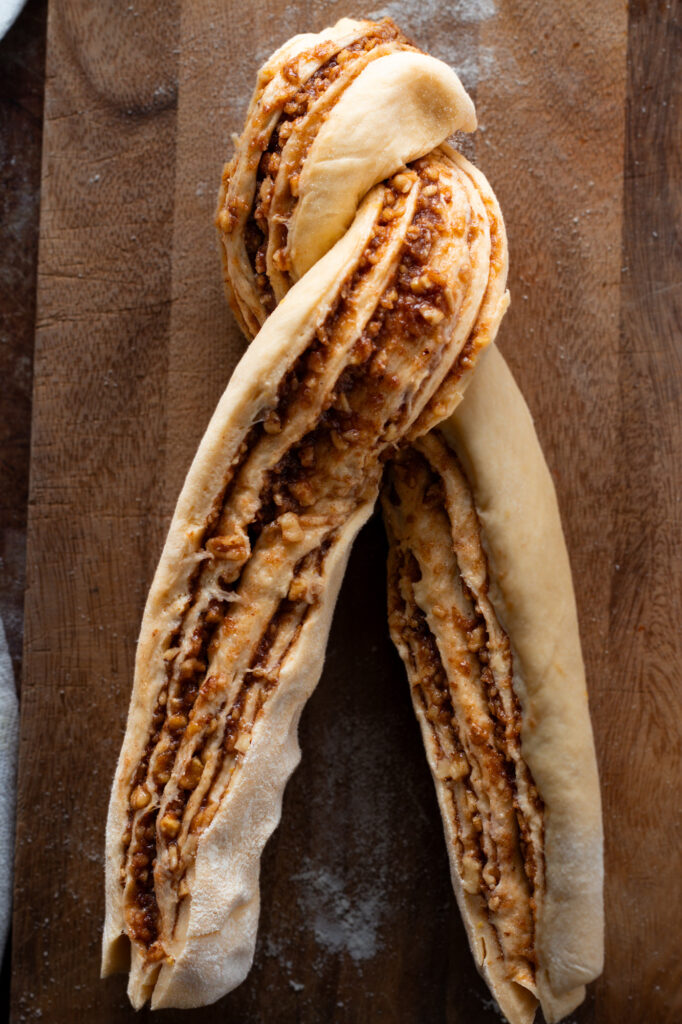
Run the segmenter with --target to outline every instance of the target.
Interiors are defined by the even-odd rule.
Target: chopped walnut
[[[337,431],[333,430],[330,433],[330,437],[333,445],[336,450],[340,451],[344,451],[348,449],[348,443],[339,435]]]
[[[201,778],[203,771],[203,762],[197,757],[193,757],[185,769],[179,781],[180,787],[186,790],[192,790],[196,788]]]
[[[183,730],[187,727],[188,721],[187,717],[183,714],[176,714],[170,716],[167,721],[168,729],[172,732],[178,732]]]
[[[420,312],[423,318],[430,324],[435,326],[443,320],[445,314],[438,308],[431,306],[424,306],[420,308]]]
[[[304,534],[297,515],[292,512],[286,512],[278,519],[283,539],[289,543],[298,543],[303,540]]]
[[[206,544],[206,549],[214,558],[241,561],[245,560],[249,554],[249,544],[243,536],[236,535],[231,537],[223,536],[216,536],[209,539]]]
[[[168,813],[162,817],[159,823],[159,828],[163,836],[168,839],[172,839],[176,837],[180,830],[180,822],[175,815]]]
[[[335,406],[338,410],[343,412],[347,414],[351,413],[351,407],[347,396],[345,392],[341,392],[337,397],[335,402]]]
[[[461,866],[463,887],[465,891],[471,894],[475,894],[479,892],[480,884],[480,865],[476,859],[470,855],[465,854],[462,859],[462,864]]]
[[[411,180],[409,176],[400,172],[392,178],[390,183],[392,187],[403,194],[408,192],[411,186]]]
[[[206,667],[205,663],[199,659],[192,657],[187,657],[183,663],[180,670],[180,678],[184,679],[188,679],[197,673],[205,671]]]
[[[289,600],[295,602],[304,601],[311,605],[319,596],[322,589],[322,585],[319,579],[312,579],[305,576],[300,576],[293,580],[288,593]]]
[[[205,807],[197,813],[192,822],[191,830],[194,834],[208,825],[212,819],[213,813],[211,807]]]
[[[288,259],[286,249],[283,247],[275,251],[273,255],[273,262],[278,269],[283,272],[289,271]]]
[[[433,286],[433,281],[427,273],[423,273],[418,278],[413,278],[410,282],[410,288],[413,293],[418,294],[423,294]]]
[[[483,627],[479,625],[467,633],[467,647],[470,652],[474,653],[480,650],[484,643],[485,636]]]
[[[311,484],[306,480],[300,480],[290,484],[289,488],[291,492],[297,500],[302,506],[307,507],[313,504],[315,500],[315,495]]]
[[[271,435],[278,434],[282,428],[281,420],[278,414],[273,410],[268,413],[265,419],[263,425],[265,432]]]
[[[151,798],[149,793],[144,786],[137,786],[132,792],[130,798],[130,805],[135,810],[140,810],[149,804]]]
[[[250,744],[250,735],[243,733],[236,738],[234,745],[234,749],[243,754],[246,753],[249,748]]]

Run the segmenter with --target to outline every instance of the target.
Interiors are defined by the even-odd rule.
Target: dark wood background
[[[1,606],[16,664],[20,662],[28,434],[31,438],[15,903],[12,954],[12,1020],[81,1024],[133,1021],[121,978],[98,981],[103,892],[103,832],[108,791],[126,715],[136,637],[144,600],[186,466],[244,344],[223,301],[212,219],[219,173],[243,114],[258,66],[273,48],[296,31],[317,30],[349,11],[346,3],[151,2],[53,1],[48,13],[33,400],[29,424],[44,5],[34,0],[0,48],[3,234],[8,233],[0,291],[2,392]],[[385,7],[424,48],[454,64],[475,96],[481,126],[472,150],[500,196],[510,235],[512,305],[499,340],[525,391],[556,480],[573,564],[603,787],[607,874],[607,968],[572,1019],[576,1024],[674,1024],[682,1019],[679,857],[682,428],[680,408],[680,27],[675,3],[477,0],[438,4],[405,0]],[[263,858],[261,924],[254,968],[243,986],[211,1009],[165,1013],[164,1021],[480,1023],[498,1020],[474,970],[451,893],[440,821],[402,670],[388,640],[384,609],[384,538],[376,518],[358,539],[339,603],[322,680],[300,727],[304,760],[287,788],[281,824]]]

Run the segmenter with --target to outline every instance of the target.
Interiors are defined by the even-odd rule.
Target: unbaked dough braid
[[[243,331],[252,339],[214,414],[183,487],[145,609],[127,729],[114,783],[107,827],[107,912],[104,941],[104,972],[119,969],[130,951],[129,994],[134,1006],[195,1006],[215,1000],[244,980],[253,959],[259,910],[258,870],[263,846],[279,820],[283,788],[300,757],[296,731],[302,707],[318,681],[333,608],[352,541],[374,507],[386,462],[412,440],[420,447],[398,457],[388,485],[401,500],[387,505],[393,543],[392,577],[404,578],[396,559],[418,558],[414,540],[401,525],[431,467],[423,452],[442,441],[426,433],[452,414],[508,303],[506,236],[496,199],[481,173],[444,142],[455,131],[475,128],[474,108],[453,71],[408,43],[393,23],[343,20],[324,33],[294,37],[262,67],[234,158],[225,169],[217,216],[228,296]],[[475,800],[486,801],[492,772],[516,758],[537,817],[519,837],[514,799],[505,787],[476,845],[480,916],[485,917],[501,977],[535,1005],[536,982],[531,861],[542,871],[541,804],[521,755],[517,730],[503,751],[479,760]],[[419,596],[415,587],[402,608],[394,597],[391,624],[399,646],[409,634]],[[447,756],[460,758],[461,739],[452,740]],[[448,548],[440,509],[438,543]],[[449,849],[454,872],[461,869],[460,853]],[[511,902],[496,916],[494,897]],[[497,870],[506,878],[495,887],[491,874]],[[508,702],[515,701],[507,665]],[[433,770],[445,779],[441,755]],[[501,835],[512,834],[507,857]],[[507,940],[504,922],[519,932]]]
[[[469,374],[458,361],[406,439],[422,438],[396,460],[385,477],[384,506],[390,543],[389,601],[391,633],[406,665],[443,816],[454,886],[477,964],[510,1021],[532,1020],[539,998],[548,1021],[561,1018],[584,998],[584,983],[600,972],[602,959],[601,832],[598,786],[570,573],[553,487],[526,405],[499,353],[491,351],[476,370],[476,390],[506,416],[481,416],[479,404],[461,399]],[[378,60],[359,76],[345,51],[334,70],[336,94],[296,107],[293,130],[285,118],[275,122],[257,167],[250,155],[259,124],[253,108],[233,162],[226,168],[218,215],[228,295],[247,335],[259,325],[292,284],[344,232],[356,200],[376,181],[423,153],[425,115],[409,113],[422,97],[415,60],[389,21],[362,30],[391,35],[392,60]],[[497,201],[483,175],[443,143],[420,161],[422,166],[443,151],[472,182],[487,211],[491,241],[491,273],[470,343],[481,349],[493,337],[506,303],[506,240]],[[496,603],[489,595],[510,586],[514,571],[499,577],[489,551],[502,551],[523,581],[516,604],[533,625],[530,653],[522,652],[503,626],[504,592]],[[541,711],[552,738],[549,756],[538,756],[534,732],[536,689],[551,702]],[[524,564],[527,541],[509,526],[520,516],[529,523],[545,566]],[[475,486],[494,465],[497,483],[487,509]],[[465,474],[464,435],[484,438]],[[575,729],[556,729],[562,715],[558,690],[566,697]],[[580,750],[579,797],[566,762]],[[444,432],[421,435],[458,406]],[[475,121],[461,99],[462,125],[470,129]],[[515,472],[526,478],[512,490],[504,484]],[[354,41],[364,60],[376,50]],[[268,70],[271,91],[283,88]],[[541,796],[557,789],[549,808]],[[508,450],[504,466],[499,466],[499,450]],[[410,282],[417,295],[422,282]]]
[[[454,887],[476,963],[511,1024],[533,1021],[538,1000],[548,1023],[560,1020],[584,999],[585,984],[600,973],[603,961],[602,830],[598,781],[571,576],[553,484],[525,402],[499,352],[493,346],[485,354],[464,399],[449,419],[397,455],[385,472],[382,501],[390,544],[388,583],[390,632],[404,661],[444,823]]]

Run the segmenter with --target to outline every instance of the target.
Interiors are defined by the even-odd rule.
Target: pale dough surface
[[[149,712],[166,680],[162,644],[178,623],[188,599],[186,583],[195,565],[203,528],[229,461],[260,409],[273,402],[284,368],[289,366],[326,313],[337,283],[354,267],[366,243],[368,227],[376,215],[380,198],[370,195],[364,203],[352,227],[315,270],[292,289],[243,356],[218,405],[187,476],[148,597],[136,654],[136,681],[131,698],[127,727],[111,795],[106,838],[106,912],[103,945],[103,975],[122,968],[125,954],[120,939],[124,931],[123,894],[118,874],[121,857],[121,838],[127,825],[129,781],[147,743]],[[258,863],[265,841],[279,819],[281,789],[297,762],[298,754],[289,736],[294,718],[277,720],[277,709],[282,707],[283,696],[275,704],[275,717],[265,734],[271,743],[282,743],[281,771],[248,773],[237,789],[243,799],[248,787],[263,817],[261,826],[241,835],[241,855],[244,866],[236,884],[238,892],[225,888],[225,872],[207,872],[202,881],[204,893],[196,911],[190,913],[188,932],[195,942],[206,929],[202,907],[221,902],[234,909],[250,903],[256,909],[250,916],[242,911],[230,931],[230,944],[240,965],[246,962],[238,946],[253,950],[256,936]],[[306,627],[302,673],[294,688],[302,706],[320,672],[329,620],[344,565],[335,557],[328,587],[329,593]],[[221,994],[234,985],[232,971],[239,971],[225,955],[220,963],[202,953],[195,968],[208,983],[208,972],[222,971],[221,980],[213,979],[213,989]],[[129,994],[134,1005],[141,1006],[149,995],[142,978],[141,966],[133,958]],[[199,846],[211,863],[211,844],[217,842],[219,814]],[[347,551],[362,520],[348,522],[336,546]],[[164,992],[175,991],[169,977],[174,968],[164,969]],[[259,797],[268,792],[271,806],[266,814]]]
[[[184,928],[176,939],[176,959],[172,967],[163,966],[152,995],[152,1010],[167,1007],[187,1008],[213,1002],[242,982],[250,969],[255,949],[259,912],[259,862],[265,844],[280,821],[283,792],[289,778],[299,762],[298,725],[301,713],[320,677],[332,615],[353,541],[373,510],[373,502],[360,507],[341,532],[325,567],[323,595],[320,604],[305,622],[293,656],[287,659],[274,695],[267,701],[254,728],[251,744],[235,780],[198,847],[191,888],[193,898]]]
[[[471,133],[476,127],[475,108],[455,72],[441,61],[422,53],[402,52],[384,56],[368,65],[344,93],[317,135],[301,171],[298,200],[289,229],[289,246],[295,278],[300,277],[316,263],[348,227],[362,198],[373,185],[389,177],[407,163],[427,154],[457,129]]]
[[[547,890],[538,915],[539,995],[548,1021],[559,1019],[583,998],[583,985],[601,971],[603,939],[600,799],[571,577],[554,490],[527,408],[500,354],[492,348],[480,364],[463,402],[441,430],[461,460],[473,490],[492,576],[491,597],[514,650],[515,685],[523,706],[522,748],[545,804]],[[406,51],[371,62],[348,89],[317,136],[301,177],[299,200],[290,226],[294,276],[304,275],[268,319],[232,377],[188,475],[150,594],[138,646],[137,665],[163,665],[160,643],[181,617],[186,599],[183,584],[195,563],[201,531],[227,461],[260,409],[273,401],[282,372],[325,312],[336,282],[357,262],[378,203],[371,193],[345,236],[358,202],[370,186],[436,146],[453,130],[475,128],[474,108],[453,72],[431,57]],[[257,726],[239,777],[198,848],[189,909],[181,919],[174,964],[162,967],[153,995],[153,1006],[192,1006],[215,999],[239,983],[251,967],[258,919],[258,870],[262,848],[280,819],[282,791],[300,756],[296,734],[300,712],[319,676],[331,616],[352,540],[372,509],[363,505],[346,525],[327,564],[324,597],[305,625],[295,652]],[[139,673],[111,800],[107,837],[107,910],[103,961],[105,974],[120,966],[123,911],[118,873],[120,838],[126,825],[128,780],[145,747],[148,713],[165,681],[161,666],[156,674]],[[500,264],[482,308],[481,348],[493,338],[506,304],[506,245],[500,246]],[[513,1024],[530,1021],[528,1003],[495,975],[486,979]],[[307,34],[290,40],[266,64],[259,75],[260,97],[266,96],[271,69],[321,39]],[[472,911],[455,877],[453,882],[474,951],[486,926]],[[355,38],[363,25],[345,19],[327,33],[327,38]],[[133,962],[130,996],[140,1006],[149,993]],[[252,200],[256,176],[245,173],[237,191],[246,203]],[[459,401],[468,374],[453,386]],[[461,170],[480,175],[459,157]],[[495,201],[479,185],[486,205]],[[249,329],[262,321],[250,313]]]
[[[492,346],[483,357],[462,404],[440,429],[462,462],[474,495],[490,569],[492,602],[511,643],[514,659],[514,685],[523,706],[522,749],[545,805],[545,852],[546,892],[540,908],[537,937],[539,994],[547,1019],[559,1019],[583,998],[582,986],[600,973],[603,966],[603,887],[601,802],[571,573],[553,483],[540,447],[529,410],[500,353]]]

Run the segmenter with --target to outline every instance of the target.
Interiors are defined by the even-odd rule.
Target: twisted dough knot
[[[390,21],[343,21],[321,34],[296,36],[262,67],[234,158],[225,168],[217,217],[228,297],[250,343],[218,404],[182,489],[146,607],[138,647],[131,709],[111,798],[107,828],[107,909],[104,940],[104,973],[120,968],[130,947],[129,996],[136,1007],[196,1006],[215,1000],[242,982],[253,960],[259,911],[258,867],[262,849],[279,820],[283,789],[300,756],[296,731],[302,707],[319,680],[331,617],[351,545],[375,506],[386,461],[393,459],[387,517],[395,565],[390,622],[397,645],[408,662],[431,664],[412,689],[424,694],[423,732],[440,793],[454,791],[472,854],[462,858],[451,803],[442,802],[456,887],[477,961],[502,1006],[514,1020],[530,1020],[536,1004],[533,935],[541,893],[543,822],[512,726],[480,766],[467,744],[495,734],[483,701],[477,707],[482,724],[464,721],[456,737],[441,672],[429,654],[424,622],[461,589],[466,614],[449,616],[456,627],[471,617],[464,641],[454,627],[446,643],[468,644],[477,685],[490,648],[477,655],[486,628],[502,652],[489,671],[510,716],[515,709],[508,641],[490,604],[481,537],[472,535],[467,583],[458,579],[447,522],[474,522],[473,499],[445,433],[430,434],[457,406],[482,350],[492,341],[508,302],[506,236],[498,205],[485,177],[444,141],[452,132],[475,128],[474,107],[451,69],[414,48]],[[538,493],[549,494],[545,533],[559,554],[556,578],[571,583],[551,486],[525,407],[499,356],[481,364],[472,391],[487,377],[524,438],[524,469],[534,460]],[[418,516],[407,512],[419,492],[430,509],[432,554],[441,543],[449,570],[440,574],[444,604],[436,606],[419,578]],[[503,451],[500,423],[480,400],[470,404],[462,437],[484,438],[483,450]],[[470,778],[497,779],[494,800],[473,781],[472,800],[461,790],[460,746],[470,759]],[[526,789],[518,794],[498,766],[515,763]],[[517,810],[530,816],[522,844],[514,831]],[[521,621],[535,623],[521,594]],[[573,620],[561,632],[576,646]],[[519,524],[506,507],[500,520]],[[489,423],[499,436],[487,445]]]
[[[502,217],[495,196],[483,175],[444,141],[456,131],[473,131],[476,125],[474,106],[454,72],[443,63],[415,49],[389,19],[378,22],[343,20],[319,36],[297,36],[274,54],[261,70],[234,158],[225,168],[217,218],[228,298],[245,335],[252,338],[294,283],[308,273],[321,273],[317,265],[352,224],[358,237],[356,262],[349,275],[332,283],[331,304],[362,275],[365,315],[361,330],[420,339],[429,349],[428,365],[422,355],[423,380],[409,396],[411,420],[401,431],[415,437],[446,417],[459,401],[478,354],[493,338],[506,307],[507,245]]]
[[[262,847],[278,820],[281,792],[299,757],[296,729],[300,709],[319,679],[331,616],[352,541],[377,501],[384,459],[405,439],[424,432],[452,410],[481,349],[491,340],[506,305],[506,243],[501,215],[484,177],[442,141],[453,131],[475,127],[474,108],[453,71],[412,47],[389,20],[377,23],[344,20],[318,36],[299,36],[286,43],[262,68],[234,159],[225,170],[218,217],[228,294],[244,332],[254,339],[231,378],[187,476],[146,606],[137,655],[133,699],[109,813],[104,971],[119,967],[122,934],[131,942],[130,997],[136,1006],[194,1005],[213,1000],[240,982],[252,961],[258,914],[258,862]]]

